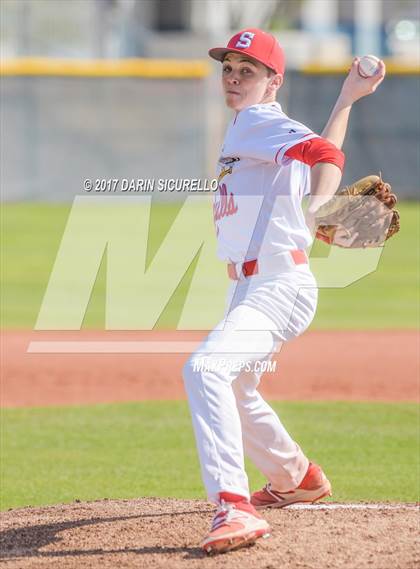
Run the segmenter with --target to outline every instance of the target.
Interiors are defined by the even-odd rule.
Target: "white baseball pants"
[[[278,491],[290,491],[300,484],[308,468],[308,460],[286,430],[275,412],[263,399],[257,389],[262,374],[260,370],[263,362],[269,361],[273,353],[279,349],[281,341],[297,335],[305,330],[314,316],[317,298],[316,284],[308,268],[308,276],[299,272],[290,272],[268,278],[252,277],[252,295],[258,296],[258,286],[265,292],[273,283],[273,290],[286,292],[278,298],[280,312],[284,313],[289,325],[279,337],[278,325],[263,312],[242,302],[231,307],[224,319],[219,323],[185,364],[183,372],[185,387],[187,392],[203,478],[209,500],[217,502],[219,493],[223,491],[230,492],[250,498],[248,480],[244,466],[244,451]],[[308,286],[312,284],[312,288],[301,288],[304,281]],[[229,303],[234,292],[231,288]],[[237,286],[241,287],[246,283],[240,282]]]

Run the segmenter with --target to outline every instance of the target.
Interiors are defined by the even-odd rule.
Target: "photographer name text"
[[[156,179],[98,178],[96,179],[84,179],[83,186],[84,191],[88,192],[135,193],[142,192],[140,193],[161,192],[216,192],[218,185],[217,179],[208,180],[194,179]]]

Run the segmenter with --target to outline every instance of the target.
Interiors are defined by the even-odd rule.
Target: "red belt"
[[[240,266],[241,273],[247,278],[254,275],[259,274],[258,259],[247,261]],[[290,254],[295,265],[306,264],[308,263],[307,254],[302,250],[291,250]],[[232,280],[239,280],[237,273],[236,264],[232,263],[227,265],[228,275]]]

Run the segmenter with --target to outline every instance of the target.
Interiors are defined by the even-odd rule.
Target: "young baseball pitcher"
[[[261,362],[268,361],[280,344],[299,335],[306,330],[314,316],[317,303],[317,285],[309,266],[306,251],[313,239],[315,211],[339,188],[345,158],[341,150],[352,104],[358,99],[373,92],[384,78],[385,68],[381,61],[377,75],[363,79],[358,73],[358,58],[354,60],[330,118],[321,136],[285,114],[276,99],[278,89],[282,86],[285,69],[283,50],[273,36],[259,29],[246,29],[233,36],[227,46],[210,49],[209,55],[222,63],[222,84],[226,105],[235,112],[224,139],[218,166],[219,187],[214,202],[214,219],[218,242],[218,255],[227,264],[228,276],[232,279],[225,316],[184,366],[184,377],[207,497],[218,506],[210,529],[201,546],[207,553],[222,552],[248,545],[269,534],[271,528],[258,511],[265,508],[286,506],[298,502],[313,502],[331,494],[331,485],[319,466],[311,462],[288,433],[277,415],[263,399],[257,390],[261,375]],[[244,464],[245,452],[267,478],[267,486],[250,495]],[[305,194],[311,194],[306,218],[300,203]]]

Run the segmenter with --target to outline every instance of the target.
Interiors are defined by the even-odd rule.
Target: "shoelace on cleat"
[[[283,492],[281,493],[274,490],[272,490],[271,483],[267,483],[264,489],[267,493],[277,501],[279,502],[284,501],[285,498],[281,495],[284,494],[291,494],[295,491]]]
[[[222,500],[221,504],[219,506],[216,511],[212,524],[211,531],[213,531],[217,529],[223,525],[227,524],[232,521],[239,520],[246,518],[246,513],[242,512],[243,511],[237,509],[234,504],[227,503]]]

